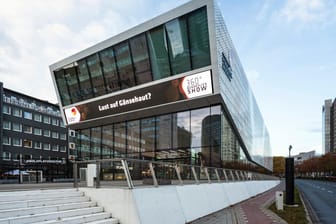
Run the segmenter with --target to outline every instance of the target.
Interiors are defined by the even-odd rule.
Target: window
[[[124,42],[119,44],[114,47],[116,57],[117,61],[117,66],[119,73],[120,81],[121,85],[121,89],[123,89],[131,87],[135,85],[135,81],[134,78],[132,61],[131,60],[128,42]]]
[[[24,125],[23,127],[24,133],[26,133],[31,134],[32,132],[32,127],[30,126]]]
[[[3,113],[5,114],[9,114],[10,116],[11,112],[11,107],[8,105],[4,104],[3,107]]]
[[[180,17],[169,22],[165,25],[167,33],[168,39],[169,56],[172,70],[172,74],[179,74],[191,70],[189,45],[188,41],[187,28],[185,17]]]
[[[62,140],[66,140],[67,138],[66,139],[66,134],[64,133],[60,133],[60,139]]]
[[[136,37],[135,37],[130,40],[130,44],[133,62],[134,67],[135,77],[137,85],[144,83],[146,83],[152,81],[152,76],[150,68],[150,64],[149,59],[147,45],[146,38],[147,37],[143,34]]]
[[[10,130],[11,130],[11,122],[4,120],[3,123],[3,129]]]
[[[43,149],[46,150],[50,150],[50,144],[48,143],[44,143],[43,145]]]
[[[37,141],[38,142],[34,142],[34,148],[37,149],[41,149],[42,147],[42,143]]]
[[[57,132],[52,132],[52,138],[54,138],[58,139],[59,135],[59,133]]]
[[[105,94],[106,93],[105,86],[104,78],[102,72],[102,70],[100,66],[100,61],[97,53],[87,58],[87,63],[91,76],[93,87],[93,91],[95,96],[100,96]]]
[[[11,138],[7,136],[3,136],[3,145],[11,145]]]
[[[36,135],[40,135],[41,137],[42,133],[42,129],[38,128],[34,128],[34,134]]]
[[[43,122],[47,124],[50,124],[50,117],[45,115],[43,117]]]
[[[78,76],[80,88],[80,93],[83,100],[92,98],[94,95],[93,96],[93,91],[91,83],[91,79],[89,74],[87,66],[86,61],[85,59],[78,61]]]
[[[3,152],[3,156],[2,154],[3,160],[11,160],[11,153],[9,152]]]
[[[171,147],[172,134],[171,133],[171,116],[169,113],[168,115],[164,115],[160,116],[157,117],[156,126],[157,129],[156,134],[157,132],[156,145],[157,149],[170,149]]]
[[[120,89],[120,85],[118,77],[115,59],[115,55],[113,49],[111,48],[108,49],[101,52],[100,53],[101,62],[103,71],[105,77],[106,85],[106,90],[109,92],[113,92]]]
[[[57,145],[52,145],[52,151],[59,151],[59,146]]]
[[[29,119],[32,120],[32,113],[30,112],[24,111],[24,117],[25,119]]]
[[[100,159],[101,151],[101,127],[94,127],[96,128],[91,128],[91,151],[93,154],[93,159]]]
[[[154,78],[154,80],[156,80],[164,78],[170,76],[171,72],[170,71],[170,67],[168,57],[168,51],[165,31],[162,26],[160,26],[148,32],[147,36],[148,38],[148,42],[151,62],[151,66]]]
[[[190,46],[192,65],[193,69],[199,68],[205,66],[210,65],[210,54],[209,39],[207,19],[206,8],[202,8],[191,13],[188,17],[189,38],[190,42]]]
[[[24,147],[28,148],[32,148],[32,140],[24,139],[23,143],[24,141]]]
[[[59,147],[60,151],[61,152],[66,152],[66,147],[65,146],[61,146]]]
[[[73,65],[69,65],[64,71],[65,71],[64,77],[66,81],[66,83],[68,87],[70,98],[72,102],[73,103],[77,102],[81,100],[81,92],[79,87],[77,78],[76,69]]]
[[[18,123],[13,123],[13,131],[21,132],[22,130],[22,125]]]
[[[57,126],[59,125],[59,120],[56,118],[52,118],[52,125]]]
[[[42,115],[40,114],[34,114],[34,120],[40,122],[42,121]]]
[[[65,127],[65,126],[62,120],[60,120],[60,127],[66,128]]]
[[[43,136],[48,137],[50,137],[50,130],[45,130],[47,129],[43,130]]]
[[[70,98],[68,90],[66,81],[64,75],[64,69],[57,71],[54,72],[57,85],[58,89],[61,99],[63,105],[67,105],[71,104]]]
[[[13,146],[22,146],[22,140],[19,138],[13,138]]]
[[[22,117],[22,110],[18,108],[14,107],[13,110],[13,115],[17,117]]]

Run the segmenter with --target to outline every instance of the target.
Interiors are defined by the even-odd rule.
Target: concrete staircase
[[[0,224],[26,224],[37,223],[41,224],[62,223],[77,224],[81,223],[94,224],[119,224],[118,220],[112,217],[110,213],[104,211],[103,207],[98,206],[96,202],[91,201],[89,197],[85,196],[83,192],[81,192],[76,189],[55,189],[51,190],[36,190],[7,192],[0,192]]]

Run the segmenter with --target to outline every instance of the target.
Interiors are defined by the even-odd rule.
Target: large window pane
[[[172,70],[172,74],[177,74],[185,72],[191,70],[190,59],[190,55],[188,39],[186,21],[185,17],[180,17],[182,18],[175,19],[169,22],[165,25],[168,37],[169,55]]]
[[[132,63],[130,55],[129,47],[127,42],[124,42],[114,47],[117,63],[117,68],[119,73],[121,88],[123,89],[131,87],[135,85],[135,83]]]
[[[84,160],[86,160],[90,159],[90,129],[83,129],[85,130],[81,130],[79,135],[80,137],[80,157]]]
[[[102,71],[100,66],[100,62],[97,54],[95,54],[87,58],[87,63],[91,76],[93,88],[94,95],[96,96],[100,96],[105,94],[106,93],[105,88],[104,78],[102,74]]]
[[[157,117],[157,121],[156,125],[157,129],[157,149],[171,149],[172,145],[172,135],[171,130],[172,132],[171,126],[172,124],[171,123],[172,121],[170,113],[169,115],[164,115]]]
[[[64,70],[62,69],[58,71],[55,71],[54,73],[56,82],[58,91],[63,105],[67,105],[71,104],[70,96],[68,90],[65,77],[64,76]]]
[[[189,35],[190,45],[192,64],[193,69],[199,68],[205,66],[210,65],[210,53],[208,28],[206,8],[202,8],[188,15],[188,21]]]
[[[125,122],[123,122],[114,125],[114,145],[115,157],[117,158],[126,156],[126,126]]]
[[[178,149],[192,148],[191,147],[191,141],[190,122],[190,114],[189,110],[184,112],[180,112],[175,114],[173,114],[173,127],[172,125],[173,131],[173,148]]]
[[[147,33],[148,39],[149,50],[150,52],[151,66],[154,80],[156,80],[164,78],[170,76],[171,72],[170,71],[170,67],[168,57],[168,50],[165,31],[164,30],[162,26],[159,27],[152,30]]]
[[[91,129],[91,150],[93,158],[94,159],[100,159],[101,157],[101,127],[96,127]]]
[[[79,87],[77,78],[76,69],[75,67],[65,68],[65,74],[64,76],[66,80],[66,82],[68,86],[69,94],[71,98],[72,103],[79,102],[81,99],[81,95]]]
[[[127,122],[127,151],[128,157],[133,158],[140,158],[140,121],[138,120],[133,121]]]
[[[142,157],[149,160],[153,159],[155,155],[155,118],[153,117],[154,118],[149,118],[141,120],[141,143]]]
[[[80,84],[81,91],[81,95],[83,99],[89,99],[93,97],[93,91],[91,83],[91,81],[87,66],[85,58],[84,60],[78,61],[78,76]]]
[[[120,85],[119,81],[116,67],[115,58],[114,52],[112,48],[110,48],[101,52],[100,53],[101,62],[104,75],[106,84],[106,88],[107,92],[113,92],[117,90],[120,90]]]
[[[138,84],[140,84],[152,81],[152,77],[150,69],[150,64],[149,60],[148,53],[146,38],[144,34],[141,35],[131,39],[130,44],[132,55],[134,67],[136,82]]]
[[[103,159],[108,158],[112,158],[113,156],[113,126],[111,125],[106,125],[108,126],[103,126],[102,131],[102,157]]]

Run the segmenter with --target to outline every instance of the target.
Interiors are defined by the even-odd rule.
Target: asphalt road
[[[296,185],[299,189],[303,196],[308,202],[307,204],[312,208],[313,215],[312,219],[313,223],[334,224],[336,223],[336,182],[317,181],[311,180],[306,180],[296,179],[295,182]],[[317,216],[317,218],[313,216]]]

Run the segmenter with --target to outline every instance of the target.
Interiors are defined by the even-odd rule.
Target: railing
[[[94,187],[98,188],[102,186],[124,186],[131,189],[140,186],[151,185],[157,187],[160,185],[175,185],[194,184],[209,183],[232,182],[239,181],[262,180],[271,180],[276,179],[276,177],[244,170],[237,170],[222,168],[208,167],[182,164],[163,162],[143,160],[124,158],[120,158],[116,159],[106,159],[79,161],[73,161],[73,167],[74,187],[84,186],[83,183],[86,184],[88,180],[86,178],[88,172],[93,172],[88,170],[88,164],[96,164],[90,167],[95,169]]]

